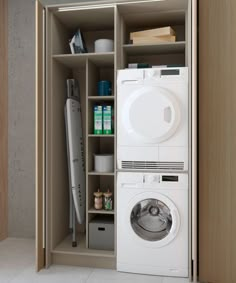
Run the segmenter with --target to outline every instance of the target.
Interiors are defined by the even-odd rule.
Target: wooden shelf
[[[116,136],[113,134],[88,134],[88,137],[93,138],[103,137],[104,138],[110,138]]]
[[[115,172],[98,172],[92,171],[87,173],[89,174],[87,175],[91,175],[106,176],[114,176],[115,174]]]
[[[100,256],[104,257],[108,257],[113,258],[115,257],[114,251],[101,250],[97,250],[91,249],[86,248],[86,238],[84,233],[79,233],[77,236],[78,242],[78,246],[76,247],[72,247],[72,235],[68,235],[52,252],[52,253],[57,254],[79,255],[94,256],[100,257]]]
[[[94,101],[100,100],[98,101],[103,100],[114,100],[115,97],[113,96],[88,96],[88,99],[91,100],[96,100]]]
[[[63,54],[53,55],[52,58],[69,68],[75,68],[82,67],[82,68],[86,66],[87,59],[91,60],[95,65],[105,67],[113,66],[114,64],[114,52],[109,52],[105,53],[93,53],[73,54]]]
[[[103,214],[114,215],[115,214],[114,210],[109,211],[107,210],[101,209],[103,210],[96,210],[96,209],[92,207],[92,209],[91,207],[88,211],[88,213],[95,214]]]
[[[139,45],[127,44],[123,45],[124,51],[125,51],[127,55],[144,55],[142,54],[149,55],[161,54],[176,53],[183,53],[185,50],[186,41],[181,41],[179,42],[172,42],[155,44],[147,45]]]

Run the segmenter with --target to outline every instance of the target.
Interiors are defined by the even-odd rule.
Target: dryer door
[[[170,138],[175,132],[179,125],[181,116],[180,106],[174,94],[164,88],[149,86],[151,87],[142,86],[131,94],[124,105],[122,112],[122,123],[129,135],[130,135],[135,139],[141,142],[152,143],[160,143]]]
[[[171,200],[162,194],[154,193],[148,193],[138,194],[130,203],[128,207],[127,223],[131,233],[136,240],[142,244],[153,248],[162,247],[166,245],[172,241],[176,236],[178,232],[180,225],[180,219],[178,211],[176,207]]]

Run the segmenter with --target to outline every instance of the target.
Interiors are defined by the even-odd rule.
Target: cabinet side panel
[[[43,212],[44,205],[43,204],[44,177],[44,118],[44,103],[43,72],[43,48],[44,50],[43,41],[43,6],[36,0],[36,267],[37,271],[43,268],[45,264],[44,259],[44,249],[43,245],[44,237],[44,231],[43,227],[44,223],[43,218],[44,213]]]
[[[233,54],[231,53],[232,58],[231,73],[232,90],[231,93],[231,106],[230,104],[231,110],[230,109],[231,117],[231,130],[230,128],[231,136],[231,173],[230,171],[231,177],[231,191],[232,189],[231,198],[231,222],[232,232],[231,253],[232,253],[231,258],[231,264],[232,268],[231,273],[232,282],[235,281],[236,275],[236,245],[234,240],[236,233],[236,221],[234,209],[236,204],[236,176],[235,172],[236,172],[236,130],[235,115],[236,97],[235,93],[236,87],[236,66],[235,62],[236,58],[235,52],[236,48],[236,28],[235,30],[236,22],[236,2],[231,0],[231,17],[230,21],[232,46],[230,51],[235,53]]]
[[[71,78],[71,71],[60,64],[56,62],[53,62],[52,67],[52,83],[50,115],[47,119],[50,119],[51,130],[50,137],[51,147],[50,156],[51,160],[50,165],[50,195],[51,193],[50,200],[51,224],[51,249],[54,249],[67,235],[69,231],[69,189],[67,156],[66,143],[66,136],[64,112],[64,108],[67,96],[66,89],[66,79]]]
[[[8,123],[7,119],[8,115],[8,70],[7,35],[7,0],[0,0],[0,60],[1,64],[0,73],[0,83],[1,87],[0,94],[0,158],[0,219],[0,240],[6,239],[7,235],[7,231],[8,227],[7,224],[8,212],[7,214],[8,206],[7,207],[8,200],[8,185],[7,181],[8,175],[8,154],[7,156],[8,148]]]
[[[231,278],[232,270],[236,268],[232,265],[232,252],[235,245],[233,230],[234,208],[235,204],[232,203],[232,193],[235,188],[234,176],[235,174],[235,164],[233,160],[232,150],[235,146],[232,129],[235,124],[235,116],[236,104],[231,103],[235,95],[235,91],[232,86],[235,76],[232,72],[232,67],[236,59],[235,48],[232,43],[232,30],[234,29],[232,13],[232,7],[234,1],[206,0],[199,0],[199,278],[201,282],[207,282],[228,283],[235,282],[235,278]]]

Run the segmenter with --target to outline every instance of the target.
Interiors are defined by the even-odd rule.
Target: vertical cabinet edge
[[[43,194],[44,186],[44,68],[44,52],[43,54],[44,46],[43,47],[44,39],[44,30],[43,32],[44,24],[44,17],[43,13],[44,9],[42,5],[39,1],[36,1],[36,66],[36,270],[38,271],[45,266],[44,234],[44,211],[43,213],[44,205],[44,192]]]

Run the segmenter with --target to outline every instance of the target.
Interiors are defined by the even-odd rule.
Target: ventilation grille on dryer
[[[139,161],[122,161],[122,169],[127,169],[154,170],[184,170],[184,162],[165,162]]]

